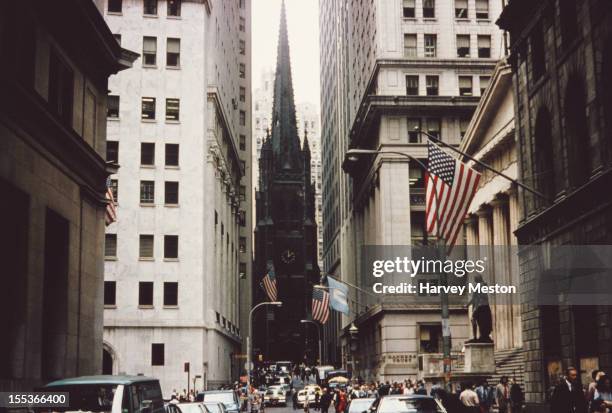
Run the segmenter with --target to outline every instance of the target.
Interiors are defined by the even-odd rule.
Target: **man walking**
[[[499,383],[496,387],[496,392],[495,397],[498,408],[499,413],[510,413],[509,407],[510,405],[510,387],[508,383],[508,377],[502,376]]]
[[[465,388],[461,393],[459,397],[461,402],[464,407],[464,412],[469,413],[480,413],[480,407],[479,409],[480,402],[476,392],[473,389],[473,383],[468,383]]]
[[[332,399],[332,395],[330,393],[327,388],[323,388],[323,392],[320,398],[320,403],[321,413],[328,413],[328,410],[331,404]]]
[[[488,383],[486,379],[483,379],[480,384],[476,389],[476,393],[478,397],[480,404],[480,409],[481,413],[489,413],[491,410],[491,408],[495,401],[495,397],[493,389]]]
[[[578,381],[576,368],[572,367],[568,367],[566,370],[565,375],[560,382],[554,389],[551,399],[551,411],[557,413],[586,413],[587,409],[584,393]]]

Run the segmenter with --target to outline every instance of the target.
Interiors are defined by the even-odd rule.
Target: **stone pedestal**
[[[492,374],[495,372],[494,345],[493,343],[465,343],[465,363],[464,372],[467,373]]]

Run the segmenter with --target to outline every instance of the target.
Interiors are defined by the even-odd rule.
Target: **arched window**
[[[566,139],[568,162],[568,174],[570,186],[575,187],[579,186],[588,180],[591,171],[590,148],[590,143],[586,112],[586,101],[584,84],[580,76],[574,75],[569,78],[565,94],[564,109],[564,113],[565,123],[564,128]]]
[[[534,144],[534,169],[533,174],[536,186],[536,188],[550,199],[552,199],[558,190],[557,185],[558,183],[555,178],[554,165],[553,147],[550,116],[548,110],[544,107],[539,110],[536,118]]]

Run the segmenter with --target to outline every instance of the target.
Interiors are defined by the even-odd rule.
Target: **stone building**
[[[548,201],[520,191],[520,219],[516,234],[519,244],[542,246],[548,248],[561,245],[612,244],[612,194],[608,189],[612,184],[612,88],[609,74],[612,70],[612,9],[608,1],[594,0],[552,0],[537,2],[514,0],[506,6],[497,24],[510,33],[511,45],[510,63],[512,67],[515,104],[516,137],[519,163],[519,178],[546,194]],[[610,344],[612,313],[611,306],[573,305],[560,293],[556,305],[541,305],[533,300],[522,303],[522,334],[526,360],[524,377],[528,411],[548,411],[546,405],[550,387],[556,384],[563,369],[573,365],[579,369],[584,384],[592,368],[598,367],[608,372],[612,369],[612,348]],[[534,291],[551,262],[519,256],[521,290]]]
[[[103,255],[106,179],[110,172],[105,161],[106,137],[106,94],[109,75],[130,67],[137,55],[120,48],[92,1],[66,0],[51,2],[39,0],[0,3],[0,58],[3,63],[0,69],[0,184],[3,227],[0,238],[2,269],[0,277],[3,287],[0,293],[0,325],[3,329],[0,344],[0,391],[29,391],[51,380],[71,376],[99,374],[101,369],[103,318]]]
[[[468,254],[478,255],[475,259],[486,256],[493,265],[489,267],[487,283],[491,285],[495,284],[519,286],[517,251],[517,240],[514,234],[519,222],[518,195],[516,185],[507,179],[483,168],[467,158],[462,160],[483,174],[479,186],[469,209],[465,227],[465,242]],[[513,179],[518,178],[511,68],[504,58],[498,64],[492,75],[489,85],[484,92],[463,138],[459,149],[480,161],[489,165]],[[523,361],[522,352],[522,334],[519,295],[507,295],[497,294],[489,297],[493,318],[493,331],[491,335],[495,345],[496,374],[493,381],[498,381],[499,376],[504,375],[522,380]]]
[[[335,147],[338,155],[349,148],[402,152],[421,160],[427,158],[427,141],[417,128],[436,136],[450,144],[459,145],[482,93],[486,89],[496,62],[503,53],[502,35],[493,22],[501,11],[501,2],[483,0],[473,1],[398,1],[348,1],[346,19],[345,88],[338,96],[348,117],[347,143],[344,147]],[[336,225],[324,228],[325,268],[344,280],[367,288],[372,277],[361,273],[361,248],[366,245],[422,245],[429,242],[425,229],[424,174],[415,162],[400,156],[385,154],[363,157],[344,165],[351,178],[349,208],[338,216]],[[440,359],[441,348],[437,338],[441,336],[440,306],[415,307],[409,302],[375,302],[353,293],[354,311],[362,313],[357,317],[360,345],[373,349],[359,364],[362,377],[392,379],[423,374],[423,358]],[[468,333],[464,303],[456,303],[451,309],[451,330],[453,351],[459,352]],[[324,208],[328,208],[327,177],[337,166],[324,160]],[[323,110],[323,143],[326,138],[326,119],[337,120]],[[334,52],[335,43],[323,47],[322,56]],[[354,315],[342,319],[341,326],[347,326]],[[323,93],[334,93],[338,88],[323,89]],[[335,239],[339,239],[338,247],[331,247]],[[423,342],[437,342],[431,347]],[[334,239],[333,234],[345,234]]]
[[[183,0],[99,0],[99,4],[112,31],[122,45],[143,52],[132,72],[113,77],[109,84],[110,103],[107,120],[110,146],[106,155],[120,164],[119,172],[112,176],[116,192],[118,222],[108,227],[106,235],[104,365],[107,372],[151,375],[160,379],[164,396],[174,389],[188,388],[184,363],[189,363],[192,388],[213,388],[237,379],[243,362],[239,357],[250,304],[251,239],[250,74],[250,1],[219,2]]]
[[[278,300],[283,302],[283,308],[266,307],[255,314],[253,326],[253,350],[256,355],[263,355],[265,360],[288,360],[299,363],[306,356],[316,353],[315,343],[305,344],[305,330],[300,320],[308,318],[310,312],[312,284],[319,281],[319,271],[317,263],[317,238],[315,216],[315,190],[311,176],[311,153],[307,136],[300,144],[297,124],[293,90],[286,12],[284,1],[281,8],[270,132],[263,143],[259,163],[259,181],[256,197],[255,260],[255,276],[253,282],[254,298],[255,302],[269,301],[260,284],[269,267],[273,264],[277,282]]]

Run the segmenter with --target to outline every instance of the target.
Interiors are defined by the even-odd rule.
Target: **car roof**
[[[374,398],[356,398],[351,400],[351,402],[367,401],[370,402],[377,400]]]
[[[433,397],[431,396],[415,394],[410,394],[412,395],[386,395],[381,398],[383,399],[432,399]]]
[[[222,393],[234,393],[234,391],[232,390],[210,390],[202,392],[198,393],[200,394],[205,394]]]
[[[44,387],[66,386],[73,385],[100,384],[123,384],[123,385],[142,382],[159,381],[155,378],[142,376],[116,375],[97,375],[93,376],[83,376],[63,379],[54,381],[46,384]]]

